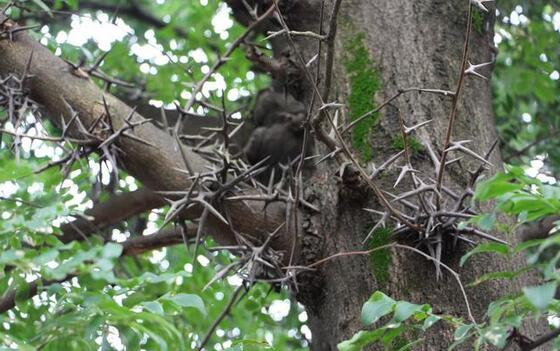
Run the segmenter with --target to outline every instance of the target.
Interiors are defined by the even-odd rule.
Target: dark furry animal
[[[269,170],[261,174],[257,179],[267,183],[273,168],[279,171],[279,164],[286,164],[297,159],[302,151],[304,134],[304,124],[307,112],[304,104],[298,101],[290,95],[270,89],[266,89],[258,95],[256,105],[253,110],[252,121],[255,128],[252,133],[244,149],[247,160],[252,164],[256,163],[267,157],[266,165],[269,166]],[[278,180],[280,172],[275,172],[275,179]]]
[[[258,94],[256,103],[252,113],[252,122],[255,127],[264,127],[271,126],[275,124],[280,124],[289,123],[297,119],[304,120],[307,112],[304,104],[288,94],[279,89],[270,88],[262,91]]]

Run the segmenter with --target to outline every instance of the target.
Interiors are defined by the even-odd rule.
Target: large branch
[[[128,106],[113,96],[105,93],[90,80],[75,72],[69,65],[22,31],[13,34],[13,42],[7,39],[0,41],[0,76],[6,76],[11,74],[22,76],[26,72],[31,76],[26,81],[30,96],[47,110],[52,122],[56,125],[69,124],[74,113],[78,114],[81,124],[87,128],[94,126],[100,117],[109,120],[115,131],[123,127],[128,116],[132,116],[131,121],[138,121],[143,118]],[[170,135],[150,124],[142,124],[127,133],[134,134],[135,138],[121,136],[116,142],[120,150],[119,157],[120,166],[137,179],[154,191],[186,191],[192,184],[192,177],[186,176],[186,167],[178,145]],[[263,237],[274,232],[286,219],[285,206],[278,202],[270,204],[265,208],[262,201],[238,201],[236,202],[223,202],[222,209],[231,222],[229,227],[211,214],[206,222],[205,233],[212,235],[217,241],[226,244],[236,243],[234,231],[255,237]],[[290,251],[300,226],[292,223],[283,227],[293,230],[285,229],[277,234],[273,247],[279,250]],[[194,173],[207,172],[210,164],[190,148],[183,147],[183,152]],[[4,21],[5,17],[0,15],[0,32],[13,30],[18,26],[11,21]],[[71,136],[78,139],[86,139],[74,122],[68,130]],[[186,216],[192,218],[199,216],[202,209],[194,207]],[[93,133],[103,137],[102,132],[94,128]],[[109,117],[105,113],[104,99],[109,111]],[[143,140],[149,143],[139,142],[136,138]],[[289,216],[294,219],[302,216]]]

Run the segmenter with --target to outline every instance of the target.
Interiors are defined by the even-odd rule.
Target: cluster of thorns
[[[477,70],[493,62],[472,65],[467,59],[468,55],[473,6],[487,10],[478,0],[471,0],[468,13],[467,30],[460,75],[455,91],[418,88],[402,89],[389,99],[348,125],[338,126],[339,103],[327,103],[334,51],[335,26],[340,0],[335,2],[327,33],[294,32],[288,28],[276,2],[260,15],[253,11],[254,21],[238,39],[234,41],[204,77],[195,84],[191,97],[184,106],[176,106],[183,116],[196,115],[193,108],[196,104],[219,114],[222,120],[221,128],[206,128],[202,135],[186,135],[179,133],[183,117],[173,126],[168,126],[164,110],[162,112],[163,127],[176,141],[182,153],[186,175],[192,182],[190,188],[183,191],[163,191],[158,193],[169,199],[170,207],[163,224],[175,223],[181,227],[185,244],[190,242],[185,223],[180,215],[190,208],[196,206],[202,209],[194,244],[194,259],[209,215],[213,215],[231,228],[239,245],[224,247],[215,247],[211,250],[227,249],[240,257],[219,272],[209,284],[231,273],[240,274],[249,286],[258,281],[282,283],[295,280],[294,249],[289,254],[288,270],[285,264],[285,257],[271,248],[271,242],[280,231],[289,229],[297,209],[303,207],[315,212],[321,211],[303,198],[302,166],[305,159],[301,156],[287,165],[281,165],[280,183],[273,180],[278,178],[274,169],[267,184],[261,183],[254,178],[266,170],[265,159],[252,165],[230,153],[231,139],[242,127],[226,109],[223,93],[221,107],[202,100],[202,87],[240,45],[247,44],[246,38],[261,22],[273,15],[283,28],[278,32],[268,33],[272,36],[286,35],[304,76],[310,83],[314,91],[310,106],[320,106],[314,114],[310,108],[305,125],[305,138],[309,138],[312,132],[329,150],[326,155],[307,157],[319,163],[329,160],[336,160],[342,164],[341,173],[349,166],[358,173],[364,184],[372,190],[383,209],[365,209],[380,218],[363,241],[390,222],[396,223],[392,231],[394,238],[407,238],[417,247],[423,246],[434,263],[439,277],[442,253],[447,241],[474,243],[470,235],[498,242],[504,241],[464,223],[478,214],[470,200],[475,184],[489,164],[489,158],[497,143],[493,144],[485,155],[480,155],[467,147],[468,140],[453,141],[451,137],[464,80],[469,74],[485,79]],[[346,143],[345,136],[356,124],[381,110],[400,96],[411,92],[440,94],[452,98],[452,106],[442,152],[438,154],[427,141],[424,145],[434,165],[434,175],[423,174],[413,167],[408,135],[431,122],[426,121],[411,127],[405,125],[403,118],[398,116],[404,148],[368,173]],[[60,121],[61,137],[49,137],[26,134],[33,125],[26,125],[26,116],[33,115],[38,122],[41,112],[37,104],[29,98],[24,84],[30,76],[27,69],[22,76],[9,75],[0,80],[0,106],[5,112],[0,133],[12,135],[17,156],[22,137],[26,137],[55,143],[67,152],[59,159],[51,162],[37,171],[56,166],[63,167],[65,178],[75,162],[94,153],[101,154],[100,161],[109,163],[114,171],[118,169],[118,160],[122,153],[118,146],[119,138],[130,138],[147,145],[152,145],[149,141],[141,139],[133,133],[135,127],[153,121],[146,119],[139,119],[133,110],[120,129],[113,128],[109,106],[103,99],[104,111],[91,126],[84,126],[76,112],[66,103],[70,119]],[[224,201],[262,201],[267,205],[273,202],[285,202],[286,221],[265,238],[256,238],[236,231],[226,211],[220,210]],[[309,67],[310,62],[304,61],[293,40],[297,35],[315,38],[326,45],[326,86],[320,89]],[[454,151],[478,160],[481,164],[472,174],[463,191],[457,192],[445,186],[443,181],[446,168],[461,158],[447,159]],[[92,76],[106,81],[106,91],[113,85],[131,86],[103,73],[99,67],[108,52],[90,67],[69,63],[69,69],[72,73],[86,78]],[[395,187],[406,178],[413,188],[401,194],[394,194],[380,187],[377,180],[380,173],[397,164],[401,170],[395,182]],[[208,161],[207,171],[199,172],[194,171],[183,151],[185,142]],[[4,23],[0,28],[0,39],[12,40],[14,32],[31,28],[8,26]],[[308,154],[305,149],[308,143],[304,141],[301,155]],[[9,130],[4,128],[7,121],[14,127]],[[328,133],[323,129],[325,124],[331,128]],[[321,44],[318,54],[314,59],[321,57]],[[28,69],[33,57],[32,53],[29,58]]]

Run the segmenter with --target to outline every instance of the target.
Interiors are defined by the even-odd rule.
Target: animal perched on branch
[[[260,176],[260,181],[267,181],[273,168],[279,169],[279,164],[286,164],[297,159],[301,154],[304,136],[304,124],[306,117],[306,109],[304,104],[298,101],[289,94],[276,91],[272,87],[261,92],[258,96],[251,120],[255,128],[252,133],[244,149],[245,156],[250,163],[254,164],[267,157],[266,165],[270,168]]]

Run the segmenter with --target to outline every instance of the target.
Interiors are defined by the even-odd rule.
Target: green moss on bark
[[[388,249],[383,249],[372,252],[369,256],[370,264],[372,272],[376,280],[380,285],[384,285],[389,279],[389,266],[391,261],[390,250]],[[391,240],[391,229],[383,228],[374,231],[367,243],[368,249],[372,249],[389,244]]]
[[[479,34],[483,34],[483,26],[485,18],[484,19],[484,14],[478,9],[473,9],[472,18],[472,26],[475,32]]]
[[[408,136],[407,141],[412,155],[416,155],[422,151],[423,151],[423,146],[417,139],[410,136]],[[398,136],[393,138],[392,141],[392,147],[398,150],[403,150],[404,148],[404,144],[403,140],[402,135],[398,135]]]
[[[374,95],[381,87],[381,80],[367,49],[364,43],[364,33],[359,33],[349,41],[345,47],[346,53],[344,64],[350,82],[349,107],[351,120],[355,120],[365,113],[375,108],[374,99]],[[374,115],[367,118],[362,121],[355,126],[352,131],[352,146],[359,151],[364,161],[372,160],[373,152],[369,140],[369,136],[372,128],[375,124],[378,116]]]

